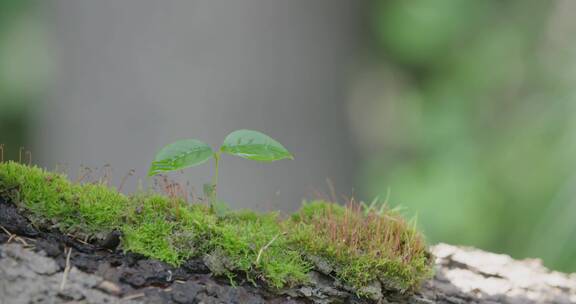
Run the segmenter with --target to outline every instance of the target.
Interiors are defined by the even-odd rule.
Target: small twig
[[[12,236],[12,233],[6,229],[6,228],[1,225],[0,224],[0,229],[2,229],[7,235]]]
[[[86,245],[90,245],[91,244],[87,242],[89,237],[90,236],[86,236],[85,239],[85,240],[80,239],[75,236],[71,234],[66,234],[66,236],[73,240]]]
[[[18,241],[19,241],[23,244],[25,248],[33,248],[37,247],[35,245],[36,240],[26,237],[18,237]]]
[[[142,297],[146,296],[145,295],[144,293],[137,293],[135,294],[129,295],[122,298],[122,300],[130,300]]]
[[[121,192],[125,184],[125,183],[129,177],[134,175],[135,174],[135,170],[133,169],[131,169],[122,179],[118,189],[118,192]]]
[[[88,167],[81,166],[81,169],[79,169],[79,176],[75,182],[75,183],[79,183],[92,173],[92,170]]]
[[[32,164],[32,152],[28,150],[25,153],[26,157],[27,155],[28,161],[28,166],[31,166]]]
[[[22,238],[28,240],[28,241],[33,243],[37,241],[36,240],[32,238],[28,237],[24,237]]]
[[[20,242],[26,246],[28,246],[27,242],[21,238],[17,235],[12,233],[6,229],[6,228],[0,225],[0,229],[9,236],[8,241],[7,239],[6,243],[9,243],[15,240]]]
[[[70,271],[70,258],[72,250],[72,248],[69,248],[66,259],[66,263],[63,275],[62,280],[60,287],[60,291],[64,290],[65,285],[67,280],[68,274]]]
[[[22,155],[24,150],[24,147],[20,147],[19,150],[19,163],[22,163],[23,159]]]
[[[110,164],[105,164],[100,170],[101,174],[102,174],[100,178],[99,183],[104,184],[107,186],[108,186],[110,181],[112,177],[112,168]]]
[[[4,144],[0,144],[0,163],[3,162],[4,162]]]
[[[20,242],[26,247],[30,246],[29,245],[24,239],[20,237],[16,237],[15,239]]]
[[[255,262],[256,265],[258,265],[261,257],[264,251],[282,234],[278,234],[273,238],[272,238],[270,242],[269,242],[259,250],[259,252]]]

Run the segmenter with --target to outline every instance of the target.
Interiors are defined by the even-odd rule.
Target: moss
[[[37,167],[31,167],[12,162],[0,163],[0,191],[9,196],[21,207],[25,208],[29,213],[30,217],[36,225],[47,227],[54,226],[65,232],[84,236],[101,233],[106,233],[118,227],[122,221],[122,215],[127,206],[127,197],[101,184],[75,184],[70,182],[65,175],[47,172]]]
[[[358,204],[351,204],[345,207],[322,201],[315,201],[303,205],[300,211],[291,217],[291,241],[302,249],[308,256],[319,257],[330,263],[331,268],[335,270],[336,276],[346,283],[359,290],[376,281],[399,290],[410,290],[416,288],[422,280],[430,275],[430,259],[423,241],[418,232],[394,211],[383,209],[379,211],[364,208]]]
[[[306,283],[313,264],[310,257],[315,256],[325,259],[334,270],[336,277],[360,290],[376,280],[407,290],[416,287],[429,272],[430,262],[420,235],[400,217],[390,212],[377,214],[352,206],[344,207],[324,202],[306,203],[302,209],[287,220],[281,220],[276,213],[260,214],[248,211],[217,213],[203,204],[190,204],[183,201],[152,193],[142,193],[126,196],[103,184],[73,183],[64,175],[12,162],[0,163],[0,195],[9,198],[23,210],[34,224],[42,228],[56,228],[80,238],[101,237],[114,230],[122,231],[122,249],[164,261],[176,266],[191,258],[203,258],[215,274],[226,276],[233,280],[243,279],[253,282],[261,281],[274,288],[282,288]]]
[[[130,207],[126,212],[126,221],[122,226],[124,245],[124,250],[140,253],[175,265],[179,265],[188,258],[201,256],[210,248],[204,244],[209,240],[216,222],[216,217],[203,205],[187,205],[182,201],[176,201],[176,205],[179,207],[178,218],[174,209],[174,201],[166,197],[155,194],[141,195],[130,197]]]
[[[263,278],[269,284],[277,288],[294,285],[306,281],[310,266],[302,257],[300,252],[288,246],[288,241],[276,214],[272,213],[264,215],[260,215],[253,212],[246,211],[228,215],[221,219],[215,229],[215,233],[210,242],[215,249],[226,257],[228,261],[226,275],[233,277],[234,272],[248,273],[247,280],[252,281]]]

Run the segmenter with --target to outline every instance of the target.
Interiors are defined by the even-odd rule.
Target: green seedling
[[[175,171],[202,164],[213,158],[215,169],[212,183],[204,187],[204,192],[210,199],[211,204],[214,205],[217,201],[217,188],[220,160],[223,153],[261,162],[270,162],[283,159],[293,159],[292,154],[281,144],[269,136],[257,131],[249,130],[237,130],[228,135],[219,149],[215,151],[208,145],[196,139],[188,139],[177,141],[166,146],[159,151],[151,165],[149,172],[149,177],[162,173]]]

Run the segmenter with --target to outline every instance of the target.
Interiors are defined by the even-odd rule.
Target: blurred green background
[[[33,109],[37,105],[49,82],[49,67],[51,63],[48,55],[47,38],[36,8],[37,1],[27,0],[0,0],[0,143],[5,144],[5,158],[12,159],[19,159],[20,147],[30,147],[30,134],[34,119]]]
[[[576,145],[575,36],[567,33],[576,19],[560,1],[428,1],[378,0],[373,11],[374,55],[379,66],[373,65],[361,73],[353,90],[357,100],[351,107],[358,127],[367,156],[362,173],[363,194],[385,196],[389,188],[392,201],[408,207],[418,218],[430,240],[472,245],[519,257],[532,256],[543,258],[547,265],[567,271],[576,271]]]
[[[358,195],[365,199],[389,196],[392,204],[405,205],[408,215],[416,215],[430,243],[443,242],[475,246],[492,251],[508,253],[517,258],[541,257],[547,266],[564,271],[576,271],[576,35],[576,8],[572,1],[508,0],[467,1],[463,0],[374,0],[357,11],[366,38],[360,41],[353,66],[347,73],[348,84],[344,91],[347,122],[342,122],[349,130],[359,156],[356,165],[356,187]],[[36,14],[39,9],[34,1],[0,1],[0,143],[8,144],[11,158],[17,158],[17,147],[28,145],[37,114],[34,110],[50,80],[51,63],[47,36]]]

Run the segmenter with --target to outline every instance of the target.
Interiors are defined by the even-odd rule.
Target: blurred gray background
[[[358,4],[354,1],[280,1],[258,0],[226,1],[72,1],[64,0],[45,3],[46,17],[57,48],[58,65],[50,99],[45,103],[35,140],[35,150],[41,150],[39,162],[47,166],[64,161],[73,167],[82,164],[93,167],[109,162],[120,177],[133,167],[140,176],[146,175],[148,163],[162,146],[178,139],[197,138],[217,147],[227,134],[236,129],[254,129],[267,133],[281,142],[294,153],[296,159],[265,165],[225,156],[221,167],[220,196],[235,208],[265,206],[276,209],[293,210],[313,187],[325,189],[325,179],[329,178],[345,192],[352,188],[355,152],[351,145],[345,111],[346,71],[350,68],[359,35]],[[194,186],[210,181],[211,164],[187,170],[185,174]]]

